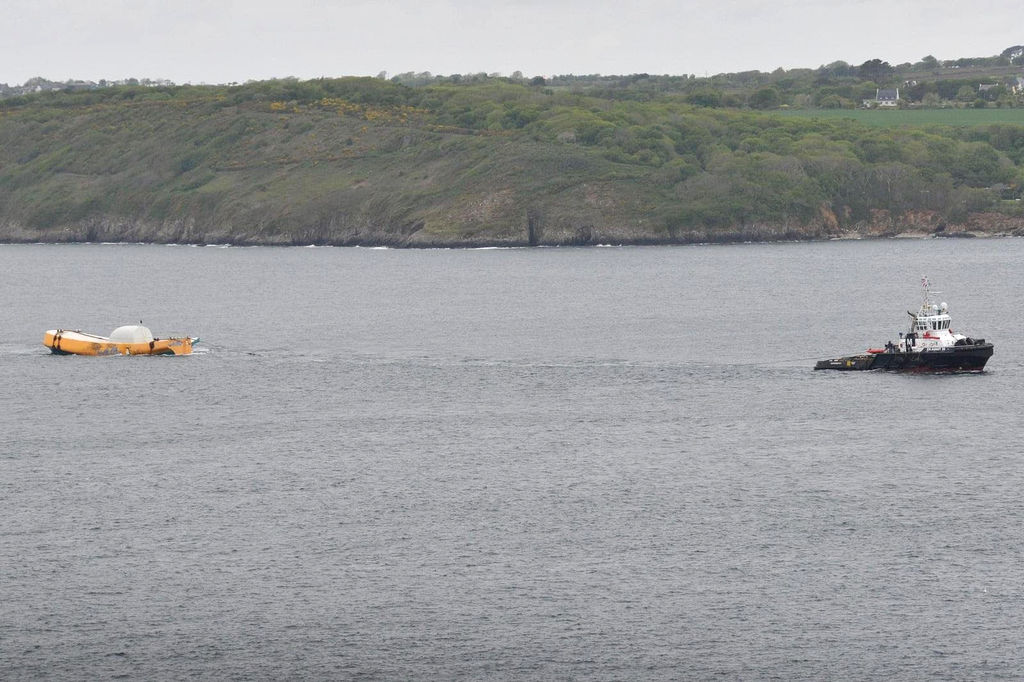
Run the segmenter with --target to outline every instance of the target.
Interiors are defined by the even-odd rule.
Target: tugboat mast
[[[941,306],[933,306],[931,299],[933,294],[937,295],[943,293],[940,291],[934,291],[930,289],[930,283],[927,275],[922,275],[921,280],[923,291],[923,300],[920,310],[916,313],[907,311],[912,318],[909,334],[913,334],[918,328],[917,322],[920,316],[932,315],[938,313],[945,313],[945,303]]]
[[[923,306],[927,306],[931,304],[931,294],[940,294],[943,292],[937,291],[932,291],[930,288],[930,283],[926,275],[922,275],[922,286],[924,290],[924,295]]]

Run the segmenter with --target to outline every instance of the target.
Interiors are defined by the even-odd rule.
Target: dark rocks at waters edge
[[[92,243],[103,242],[260,245],[271,246],[305,245],[364,246],[382,246],[416,248],[467,248],[493,246],[582,246],[604,244],[653,245],[817,240],[839,237],[880,236],[870,234],[834,233],[818,227],[779,226],[756,224],[718,230],[702,229],[679,229],[671,233],[644,225],[641,219],[634,225],[595,225],[545,221],[524,216],[522,230],[502,228],[459,231],[458,235],[433,233],[415,225],[391,230],[370,224],[345,225],[343,220],[333,224],[272,231],[256,226],[222,224],[203,226],[193,218],[162,221],[119,219],[95,219],[49,229],[33,229],[11,222],[0,224],[0,242],[17,243]]]
[[[271,229],[266,225],[248,225],[219,222],[207,224],[193,217],[162,220],[119,218],[92,218],[67,225],[37,229],[10,220],[0,223],[0,243],[95,243],[100,242],[257,245],[274,246],[307,245],[473,248],[487,246],[579,246],[603,244],[662,245],[678,244],[795,241],[833,239],[1024,236],[1024,219],[997,214],[973,214],[960,224],[948,224],[933,216],[909,215],[894,219],[881,211],[870,221],[843,228],[832,225],[785,225],[753,224],[717,229],[677,229],[669,231],[639,219],[629,223],[596,225],[564,219],[551,221],[538,211],[523,215],[520,229],[500,224],[491,229],[460,230],[439,234],[417,224],[388,228],[366,220],[359,222],[336,218],[322,224]]]

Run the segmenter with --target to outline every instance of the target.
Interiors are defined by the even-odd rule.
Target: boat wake
[[[45,348],[37,347],[33,345],[0,344],[0,355],[8,355],[23,356],[40,355],[44,356],[51,355],[50,351]]]

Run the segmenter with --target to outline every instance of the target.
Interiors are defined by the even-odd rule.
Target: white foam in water
[[[16,344],[0,344],[0,355],[28,355],[51,354],[50,350],[40,343],[38,346],[32,346]]]

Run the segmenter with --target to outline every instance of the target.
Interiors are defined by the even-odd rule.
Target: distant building
[[[865,99],[862,104],[867,108],[894,108],[898,106],[899,100],[899,89],[876,89],[876,97],[873,99]]]

